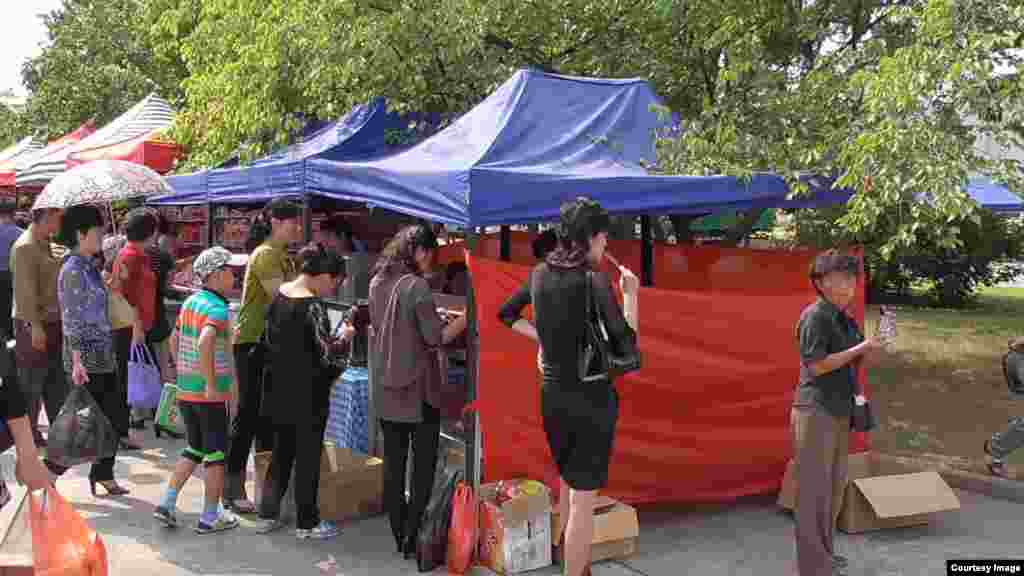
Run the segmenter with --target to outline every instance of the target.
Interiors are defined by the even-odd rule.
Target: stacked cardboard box
[[[501,487],[497,484],[485,484],[480,487],[480,529],[478,558],[481,564],[499,574],[510,575],[546,567],[552,564],[551,511],[551,501],[549,491],[543,484],[519,480],[509,482],[517,488],[517,496],[507,500],[500,499]]]

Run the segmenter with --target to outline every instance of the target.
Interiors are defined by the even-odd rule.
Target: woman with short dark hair
[[[598,490],[606,486],[618,414],[618,396],[610,377],[584,383],[580,355],[584,347],[589,323],[587,302],[591,300],[594,311],[601,318],[611,340],[635,350],[638,310],[637,294],[639,282],[629,270],[622,268],[621,285],[626,305],[624,315],[612,291],[608,277],[598,269],[604,257],[610,221],[608,213],[597,203],[584,197],[562,205],[557,246],[531,272],[528,282],[529,297],[524,297],[522,289],[500,309],[499,318],[516,331],[540,342],[542,377],[541,406],[544,426],[550,450],[560,475],[559,502],[561,546],[563,553],[565,574],[571,576],[590,575],[590,551],[593,534],[593,507]],[[535,325],[520,317],[524,307],[532,302]]]
[[[127,243],[119,252],[113,265],[113,285],[133,309],[135,318],[130,335],[118,336],[116,343],[119,366],[119,379],[123,392],[125,403],[127,407],[127,365],[132,345],[146,346],[151,358],[155,356],[146,341],[146,334],[154,327],[157,317],[156,308],[157,276],[153,271],[153,265],[147,252],[156,237],[158,222],[152,211],[146,208],[135,208],[128,213],[123,227]],[[131,429],[143,428],[142,412],[135,410],[135,421],[130,424]],[[132,450],[141,449],[142,445],[130,439],[126,439],[121,443],[124,448]]]
[[[312,244],[299,251],[300,274],[295,280],[282,285],[268,309],[263,344],[271,368],[264,383],[266,414],[273,428],[273,455],[260,506],[260,518],[268,523],[262,528],[266,531],[279,527],[280,502],[287,490],[293,464],[295,468],[295,497],[297,508],[296,536],[300,539],[328,539],[338,534],[338,528],[333,522],[320,520],[317,503],[321,454],[328,413],[330,388],[345,367],[346,342],[351,338],[352,330],[344,332],[343,340],[333,336],[323,298],[333,294],[344,277],[342,263],[336,252],[325,250],[320,244]]]
[[[69,250],[58,277],[58,291],[63,329],[63,366],[72,385],[85,387],[107,417],[116,426],[127,423],[116,375],[115,353],[108,307],[106,287],[95,258],[100,252],[104,222],[100,210],[92,206],[73,206],[66,211],[62,223],[62,242]],[[92,494],[97,495],[96,484],[102,486],[108,495],[122,495],[130,493],[114,480],[115,455],[93,462],[89,475]]]
[[[384,501],[398,549],[408,559],[414,556],[416,539],[433,484],[439,445],[443,383],[438,354],[441,346],[450,343],[466,329],[466,319],[464,315],[445,326],[440,316],[431,290],[422,274],[429,269],[438,245],[430,226],[414,225],[401,230],[380,254],[369,290],[370,319],[375,331],[370,347],[374,377],[372,381],[377,412],[383,430],[385,478]],[[413,476],[411,502],[405,499],[406,466],[410,443],[413,447]]]
[[[873,337],[866,340],[849,311],[856,294],[860,263],[858,258],[831,250],[817,256],[810,268],[809,277],[819,297],[802,311],[796,330],[800,357],[800,377],[791,413],[797,492],[795,510],[795,533],[799,576],[830,576],[845,569],[848,560],[836,554],[833,545],[833,531],[846,485],[850,419],[858,363],[881,347]]]

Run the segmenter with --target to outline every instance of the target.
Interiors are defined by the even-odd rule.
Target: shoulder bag
[[[580,373],[581,381],[588,382],[603,380],[612,380],[622,375],[639,370],[642,364],[641,355],[634,342],[622,342],[612,338],[608,332],[600,310],[594,304],[593,272],[587,272],[585,296],[586,310],[585,345],[580,357]]]

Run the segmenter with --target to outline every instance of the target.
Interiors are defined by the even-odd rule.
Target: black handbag
[[[594,304],[593,272],[587,272],[587,284],[585,293],[586,311],[585,344],[581,356],[580,374],[582,382],[602,381],[613,380],[618,377],[640,369],[642,360],[634,338],[623,341],[613,338],[606,329],[606,324],[600,310]]]

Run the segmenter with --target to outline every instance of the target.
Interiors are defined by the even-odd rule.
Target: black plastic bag
[[[461,480],[462,471],[457,469],[448,469],[443,466],[439,466],[430,500],[425,510],[416,543],[416,556],[419,572],[429,572],[447,563],[447,554],[448,536],[451,519],[453,497],[457,483]]]
[[[63,467],[70,467],[116,455],[119,439],[118,433],[92,396],[84,386],[74,386],[59,413],[50,427],[46,457],[48,461]]]

